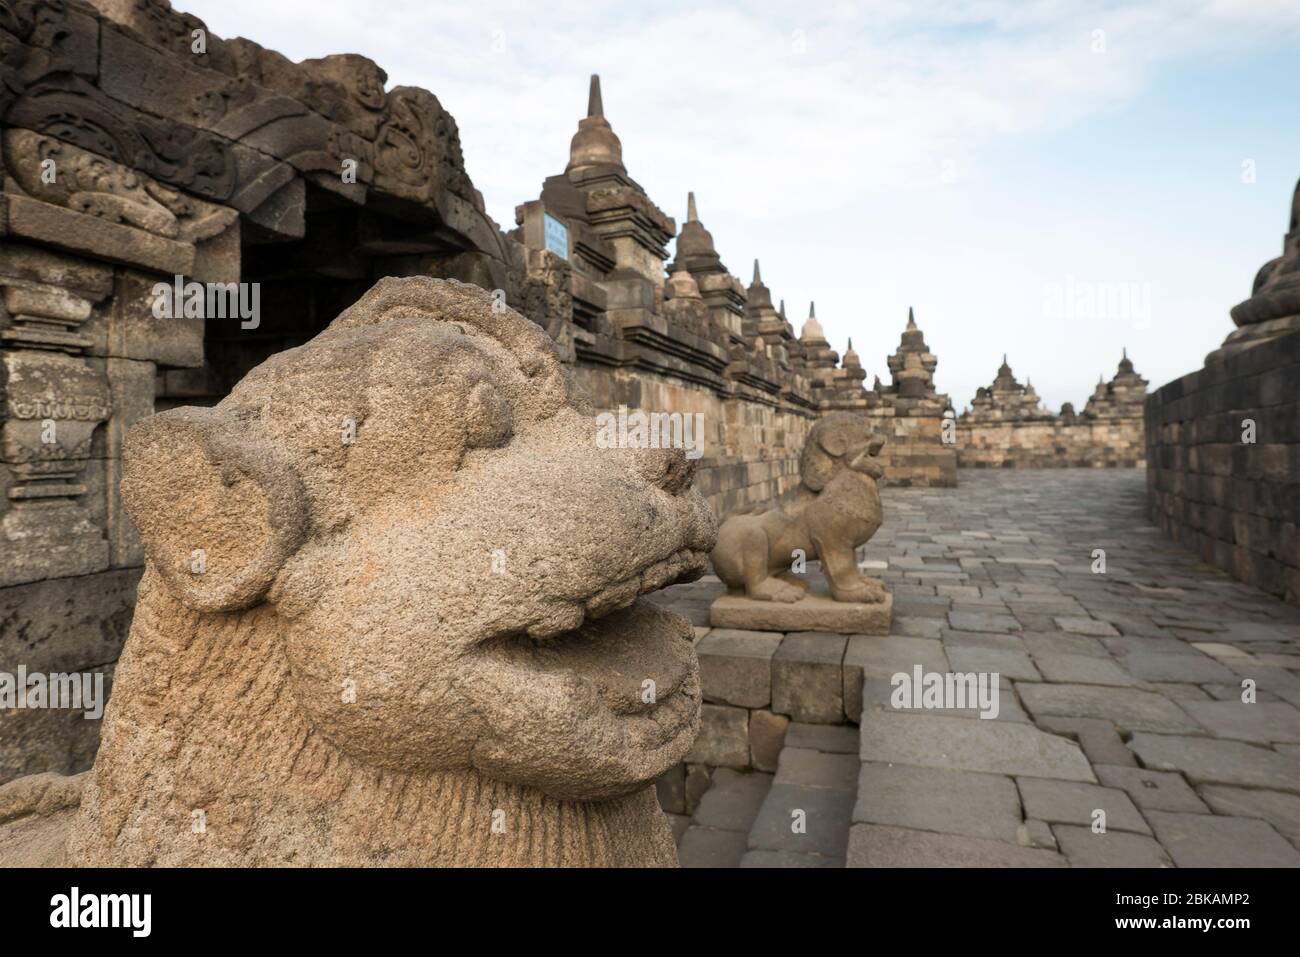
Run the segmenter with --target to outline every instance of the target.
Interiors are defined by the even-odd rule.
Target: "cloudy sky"
[[[1112,375],[1123,346],[1154,387],[1195,369],[1232,328],[1227,309],[1248,295],[1257,267],[1279,253],[1300,168],[1300,3],[1295,0],[1174,0],[1120,3],[1079,0],[1003,0],[715,4],[705,0],[653,4],[420,0],[174,0],[223,37],[247,36],[296,60],[340,52],[363,52],[387,70],[391,82],[431,89],[458,120],[469,172],[502,228],[513,227],[515,205],[538,195],[543,177],[563,170],[592,72],[601,74],[606,115],[623,142],[625,165],[662,209],[681,222],[690,189],[728,267],[748,283],[753,258],[798,327],[811,301],[838,351],[850,336],[869,374],[888,379],[884,357],[896,348],[910,304],[939,363],[936,382],[960,410],[994,375],[1004,351],[1021,381],[1028,377],[1049,406],[1083,403],[1100,374]]]

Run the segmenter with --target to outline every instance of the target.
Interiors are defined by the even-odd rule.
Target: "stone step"
[[[749,831],[747,850],[740,862],[740,867],[840,867],[844,865],[858,776],[857,733],[851,726],[814,725],[796,722],[790,725],[779,757],[775,776]]]
[[[733,868],[738,866],[746,852],[749,832],[772,784],[773,775],[761,772],[741,772],[726,768],[713,770],[710,788],[705,792],[678,843],[679,862],[682,868]]]

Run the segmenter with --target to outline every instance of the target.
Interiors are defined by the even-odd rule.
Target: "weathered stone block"
[[[710,608],[710,622],[715,627],[785,632],[798,631],[818,631],[845,634],[888,635],[892,618],[893,596],[887,593],[883,601],[878,603],[838,602],[825,595],[811,592],[801,600],[793,603],[754,600],[735,594],[722,595]]]
[[[842,663],[847,641],[845,636],[819,632],[800,632],[786,635],[773,658],[772,711],[790,716],[793,720],[814,723],[838,723],[844,719]]]
[[[784,745],[788,726],[790,722],[787,717],[764,710],[755,710],[750,713],[749,732],[751,763],[754,768],[763,771],[775,771]]]
[[[703,637],[696,646],[700,664],[702,689],[705,701],[751,708],[766,708],[771,702],[771,662],[783,636],[777,633],[715,628]]]
[[[684,760],[689,763],[705,764],[711,767],[748,768],[750,758],[748,733],[749,715],[747,709],[720,705],[704,704],[702,708],[701,730],[691,750]]]

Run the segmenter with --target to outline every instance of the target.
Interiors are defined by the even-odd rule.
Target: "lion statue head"
[[[69,845],[73,863],[242,864],[488,864],[675,863],[672,842],[649,784],[686,754],[699,727],[700,690],[689,624],[639,597],[702,572],[717,529],[681,449],[598,449],[590,409],[542,330],[473,285],[417,277],[382,280],[311,342],[267,359],[214,408],[180,408],[140,421],[126,439],[122,495],[148,556],[139,606],[119,669],[100,750]]]

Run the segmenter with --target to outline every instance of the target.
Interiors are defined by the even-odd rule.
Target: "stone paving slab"
[[[1179,867],[1300,867],[1300,852],[1265,821],[1256,819],[1210,815],[1181,814],[1176,812],[1152,811],[1148,816],[1157,838]]]
[[[875,867],[1006,867],[1029,868],[1066,866],[1066,859],[1058,853],[1044,849],[1022,847],[1000,841],[869,824],[854,824],[851,829],[845,866],[852,868]]]
[[[1200,795],[1217,813],[1231,816],[1262,819],[1268,822],[1300,849],[1300,795],[1274,791],[1237,788],[1221,785],[1205,785],[1200,788]]]
[[[1027,817],[1038,819],[1054,824],[1093,827],[1098,811],[1104,812],[1104,827],[1108,830],[1131,831],[1149,835],[1151,831],[1144,818],[1127,794],[1121,790],[1072,781],[1059,781],[1037,778],[1018,778],[1016,782]]]
[[[1135,734],[1129,744],[1146,767],[1161,770],[1178,770],[1194,783],[1219,783],[1300,792],[1300,763],[1293,757],[1244,742],[1197,737],[1140,733]]]
[[[1097,868],[1165,868],[1175,866],[1158,842],[1149,836],[1121,831],[1093,832],[1091,828],[1058,824],[1052,827],[1060,848],[1072,867]]]
[[[859,733],[856,727],[811,724],[793,721],[787,728],[784,745],[788,748],[798,748],[814,750],[828,753],[857,754],[859,746]]]
[[[773,783],[812,787],[825,787],[849,790],[855,786],[860,765],[856,756],[851,754],[829,753],[808,749],[787,747],[782,750]]]
[[[852,789],[813,787],[790,784],[773,784],[749,833],[749,850],[785,851],[843,858],[856,794]]]
[[[1016,842],[1022,818],[1017,788],[1010,777],[897,764],[863,763],[861,769],[853,818],[854,823],[878,824]]]
[[[1300,710],[1287,703],[1243,703],[1239,699],[1222,701],[1184,701],[1180,706],[1199,723],[1217,737],[1235,739],[1264,744],[1273,743],[1300,743]]]
[[[862,684],[861,694],[863,709],[893,713],[911,713],[932,715],[937,717],[1029,722],[1029,717],[1019,705],[1012,683],[1005,680],[999,681],[998,712],[995,718],[981,718],[982,711],[976,704],[965,708],[945,707],[941,711],[908,705],[901,708],[894,706],[896,689],[892,681],[882,678],[866,678]]]
[[[683,868],[733,868],[738,867],[747,850],[747,834],[741,831],[724,830],[692,825],[683,834],[678,845],[679,864]]]
[[[1024,724],[986,720],[959,720],[922,714],[876,713],[862,725],[861,757],[863,761],[892,762],[932,767],[1015,775],[1037,776],[1094,782],[1095,778],[1086,758],[1075,743]]]
[[[1140,684],[1139,680],[1124,670],[1113,659],[1091,655],[1049,652],[1034,655],[1033,660],[1043,679],[1052,682],[1130,687]]]
[[[1079,716],[1101,718],[1111,721],[1122,729],[1173,733],[1202,731],[1201,727],[1176,704],[1156,693],[1135,688],[1121,688],[1076,684],[1039,683],[1018,685],[1017,689],[1023,703],[1032,715]]]
[[[844,857],[827,857],[822,855],[789,851],[752,850],[747,852],[740,861],[740,868],[844,868]]]
[[[1120,766],[1105,764],[1095,764],[1094,769],[1101,783],[1106,786],[1124,789],[1141,810],[1163,810],[1196,813],[1209,813],[1210,809],[1196,794],[1180,774],[1130,766]]]

